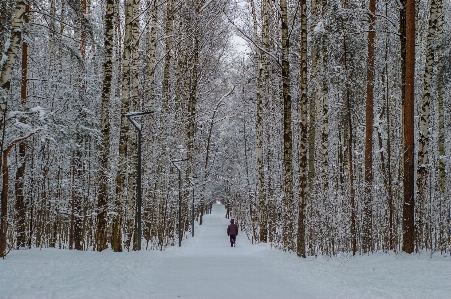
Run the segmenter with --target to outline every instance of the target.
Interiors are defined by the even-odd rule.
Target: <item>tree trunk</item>
[[[155,84],[156,50],[156,29],[157,23],[158,9],[157,0],[154,0],[153,3],[152,12],[150,16],[151,20],[151,26],[147,33],[148,47],[148,52],[147,71],[146,71],[149,81],[146,85],[147,90],[146,92],[147,96],[147,100],[144,105],[149,112],[153,107],[154,103]]]
[[[362,245],[363,252],[365,253],[371,250],[372,236],[372,198],[373,176],[373,127],[374,117],[373,112],[374,90],[374,53],[375,33],[374,29],[375,17],[375,0],[370,0],[369,5],[369,18],[370,20],[368,36],[367,79],[366,102],[366,127],[365,150],[365,174],[364,211]]]
[[[442,18],[442,5],[441,0],[431,0],[430,15],[427,38],[426,49],[426,57],[424,79],[424,88],[421,105],[418,129],[419,128],[417,176],[417,198],[416,203],[418,214],[417,237],[419,238],[423,229],[424,219],[424,214],[426,195],[426,182],[428,178],[430,170],[430,161],[429,157],[430,145],[430,128],[431,130],[430,116],[431,96],[434,92],[435,88],[433,81],[434,56],[437,51],[434,46],[436,37],[437,37]]]
[[[351,224],[350,230],[351,238],[351,247],[354,256],[356,252],[356,231],[355,198],[354,176],[353,167],[353,140],[352,119],[352,115],[350,98],[349,91],[348,81],[346,78],[345,89],[345,95],[347,115],[348,127],[349,132],[348,141],[348,150],[349,174],[350,196],[351,216],[350,214]],[[347,50],[346,37],[344,40],[344,68],[347,74],[348,71],[347,62]]]
[[[320,37],[321,43],[321,56],[322,56],[320,68],[321,68],[320,73],[321,88],[320,92],[322,103],[322,113],[321,136],[321,178],[323,186],[324,194],[324,199],[327,199],[329,196],[329,168],[328,149],[329,145],[328,141],[329,137],[329,81],[327,68],[328,62],[328,46],[325,40],[326,38],[325,33]],[[322,0],[322,14],[321,18],[325,20],[325,12],[327,8],[327,0]],[[329,227],[329,222],[325,224]]]
[[[300,55],[301,59],[300,64],[300,133],[299,168],[299,206],[297,238],[297,255],[306,258],[305,237],[305,210],[307,195],[310,190],[307,189],[308,169],[307,161],[308,137],[308,101],[307,70],[307,5],[306,0],[301,0],[300,6],[301,12],[300,11],[301,32]]]
[[[257,196],[258,208],[259,228],[260,230],[259,235],[259,239],[262,243],[267,241],[267,229],[266,208],[264,194],[264,178],[263,155],[263,106],[262,102],[263,84],[263,78],[264,72],[262,60],[262,51],[257,47],[255,47],[254,59],[257,65],[257,81],[256,104],[257,105],[256,112],[256,156],[257,172],[258,176],[257,181]],[[254,0],[250,0],[253,23],[253,34],[255,43],[259,43],[257,17]],[[265,0],[262,3],[262,15],[263,19],[262,36],[267,43],[267,36],[268,32],[267,27],[267,20],[268,16],[267,1]]]
[[[290,251],[294,250],[294,225],[293,221],[294,217],[293,200],[293,179],[292,156],[292,131],[291,124],[292,120],[291,113],[291,102],[290,79],[289,52],[288,24],[287,7],[287,0],[281,0],[280,3],[281,14],[282,58],[282,83],[283,105],[283,110],[284,114],[283,119],[283,142],[284,156],[283,154],[284,178],[283,185],[284,195],[283,199],[284,213],[283,242],[284,249]]]
[[[320,52],[315,44],[312,41],[312,49],[311,57],[312,61],[310,81],[314,82],[313,85],[309,100],[309,117],[308,140],[308,191],[309,189],[308,198],[308,202],[310,214],[312,216],[315,198],[314,192],[316,173],[315,165],[316,139],[317,104],[319,91],[318,90],[316,81],[318,80],[317,70],[320,63]],[[312,22],[315,23],[317,18],[319,8],[316,0],[311,2],[311,14]],[[314,254],[313,242],[314,236],[313,225],[309,225],[309,230],[310,240],[309,244],[310,254]],[[312,38],[316,37],[314,31],[312,31]]]
[[[19,165],[16,172],[15,184],[17,224],[16,231],[17,235],[16,246],[18,248],[25,247],[27,242],[26,227],[26,211],[24,193],[24,185],[26,166],[26,142],[24,141],[19,144]],[[21,98],[22,107],[25,108],[27,101],[27,83],[28,61],[28,45],[26,42],[22,42],[22,75]],[[30,10],[30,6],[27,2],[24,17],[23,18],[25,25],[29,22],[28,14]],[[21,122],[25,124],[26,119],[22,117]],[[24,132],[21,132],[21,136],[24,136]]]
[[[173,33],[174,12],[173,8],[174,0],[170,0],[165,4],[167,5],[166,10],[165,35],[167,37],[165,40],[165,55],[163,71],[161,110],[160,127],[159,144],[161,152],[158,163],[157,176],[158,185],[157,189],[162,190],[166,190],[165,176],[167,175],[167,133],[168,131],[167,124],[169,113],[169,108],[168,110],[170,96],[169,92],[170,82],[169,83],[170,73]],[[164,192],[160,192],[160,196],[159,200],[161,208],[160,211],[160,228],[159,241],[160,249],[162,249],[165,237],[170,233],[172,238],[171,226],[170,228],[171,220],[166,218],[166,215],[169,208],[168,196],[165,195]]]
[[[119,153],[119,157],[118,172],[116,178],[116,212],[113,219],[113,226],[112,247],[114,251],[118,252],[122,251],[122,212],[123,204],[126,203],[127,195],[129,191],[127,187],[127,175],[129,166],[128,155],[130,151],[128,147],[128,137],[130,133],[130,125],[125,116],[130,110],[131,103],[130,98],[131,70],[130,72],[131,55],[133,44],[132,35],[133,13],[134,9],[133,0],[129,0],[125,6],[125,30],[123,50],[122,67],[123,74],[122,81],[121,121],[120,122]]]
[[[11,36],[9,42],[9,47],[5,50],[6,59],[2,65],[0,79],[0,100],[6,101],[8,93],[10,89],[13,68],[19,52],[22,39],[22,32],[23,22],[24,16],[26,12],[26,8],[29,2],[25,0],[17,0],[16,6],[13,21],[12,20]],[[1,132],[1,126],[0,129]]]
[[[449,211],[449,204],[446,208],[446,192],[445,194],[447,172],[446,171],[445,138],[445,107],[444,103],[445,89],[445,82],[444,73],[442,52],[444,47],[443,42],[439,44],[437,69],[439,76],[438,75],[437,94],[438,127],[438,147],[437,151],[438,159],[437,163],[438,181],[438,193],[440,200],[439,206],[440,208],[439,212],[441,215],[438,219],[443,219],[440,224],[440,236],[442,236],[446,229],[450,227],[451,223],[450,224],[451,218],[446,216],[447,210]],[[435,0],[440,2],[437,8],[437,15],[442,17],[437,18],[437,42],[444,40],[443,35],[443,28],[444,24],[443,17],[443,5],[442,0]],[[446,245],[451,249],[451,239],[448,233],[448,241],[444,240],[440,237],[439,247],[441,251],[446,249]]]
[[[108,186],[108,179],[110,171],[109,166],[110,136],[110,124],[109,120],[111,88],[112,82],[112,66],[114,34],[114,28],[113,24],[114,20],[114,0],[107,0],[106,4],[104,36],[105,60],[103,64],[103,80],[102,99],[100,121],[100,127],[102,134],[102,138],[100,164],[100,174],[97,210],[98,208],[97,222],[96,250],[101,251],[107,248],[107,216],[109,199]]]
[[[137,196],[138,192],[137,179],[137,173],[136,168],[138,157],[137,151],[138,151],[136,130],[134,128],[129,132],[133,137],[129,138],[128,155],[128,166],[129,170],[128,181],[128,194],[127,198],[129,207],[130,215],[128,216],[130,225],[129,230],[131,234],[131,229],[133,226],[133,250],[141,250],[138,246],[138,213]],[[139,4],[140,0],[133,0],[132,30],[131,49],[131,66],[130,70],[131,90],[131,98],[130,109],[133,111],[142,111],[142,104],[139,98],[139,80],[138,76],[139,60],[139,52],[138,54],[140,32],[139,27],[139,19],[140,15],[139,8]]]
[[[404,8],[401,12],[401,36],[405,36],[405,40],[403,48],[405,48],[405,53],[401,53],[404,57],[402,65],[404,69],[403,73],[405,83],[402,87],[404,90],[403,107],[403,161],[404,167],[403,186],[404,192],[402,232],[403,230],[403,241],[402,250],[408,253],[414,252],[415,238],[414,230],[415,224],[414,213],[415,209],[414,194],[414,187],[415,183],[414,178],[414,83],[415,61],[415,2],[412,0],[401,0]]]

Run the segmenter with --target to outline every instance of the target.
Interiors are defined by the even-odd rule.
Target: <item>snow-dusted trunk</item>
[[[321,53],[322,59],[320,67],[321,69],[320,73],[321,77],[321,92],[320,92],[322,103],[322,113],[321,136],[321,175],[324,192],[323,198],[328,198],[329,194],[328,190],[329,182],[329,164],[328,153],[329,145],[328,141],[329,137],[329,89],[328,66],[328,57],[329,53],[327,41],[326,37],[326,33],[321,33]],[[326,0],[322,0],[322,17],[323,21],[326,17],[325,12],[327,8],[327,4]]]
[[[265,194],[264,189],[265,177],[263,155],[263,143],[264,135],[263,130],[264,104],[269,102],[269,58],[267,54],[262,51],[260,53],[260,61],[261,67],[259,67],[259,76],[261,76],[261,91],[260,102],[257,101],[257,123],[259,120],[261,124],[257,124],[257,142],[261,139],[260,143],[261,147],[257,144],[257,156],[258,178],[258,193],[259,207],[260,241],[267,242],[268,236],[268,202],[269,190]],[[269,53],[269,0],[264,0],[262,3],[262,16],[263,20],[262,25],[262,47]],[[267,160],[269,161],[270,157],[267,152]],[[258,153],[261,157],[261,161],[259,160]],[[269,189],[269,175],[268,178],[268,189]],[[269,148],[269,144],[267,144],[265,148]]]
[[[0,102],[7,104],[8,95],[10,88],[13,68],[19,52],[22,40],[22,35],[23,19],[28,1],[24,0],[18,0],[16,4],[14,15],[11,28],[11,36],[5,45],[5,49],[2,49],[2,56],[0,59]],[[3,132],[0,142],[0,149],[3,150],[4,144],[3,145],[5,127],[4,129],[6,115],[7,105],[5,107],[1,112],[3,119],[0,123],[0,132]],[[2,171],[1,167],[4,165],[0,165],[0,174]],[[1,215],[0,217],[7,217]],[[6,226],[6,218],[5,221],[4,219]]]
[[[195,14],[194,23],[195,28],[193,35],[192,65],[191,80],[185,77],[185,82],[191,81],[191,85],[189,89],[188,110],[188,119],[184,120],[182,117],[182,121],[188,121],[186,139],[188,152],[187,157],[189,162],[186,169],[186,182],[189,182],[188,177],[192,175],[193,171],[192,167],[194,163],[194,146],[196,129],[196,115],[198,96],[199,59],[199,43],[200,39],[199,20],[199,13],[200,5],[198,0],[196,0],[194,10]],[[185,208],[183,213],[185,220],[184,230],[187,231],[190,226],[190,217],[188,217],[188,204],[190,196],[189,188],[184,193],[184,208]]]
[[[430,129],[431,127],[430,118],[431,96],[434,94],[435,86],[433,82],[434,62],[435,57],[438,52],[434,45],[435,43],[443,23],[442,18],[442,0],[431,0],[430,9],[430,15],[427,38],[426,49],[426,57],[424,77],[424,88],[421,105],[418,130],[419,128],[418,153],[417,176],[417,209],[424,210],[424,206],[426,197],[426,183],[430,170],[430,162],[429,158],[430,144]],[[419,223],[418,224],[418,233],[422,231],[423,217],[424,213],[420,212],[418,216]]]
[[[365,253],[371,250],[371,246],[372,240],[371,236],[372,222],[372,200],[373,178],[373,130],[374,114],[373,110],[374,92],[374,53],[375,33],[374,29],[375,17],[375,0],[370,0],[369,5],[369,27],[368,36],[367,69],[366,104],[366,121],[365,154],[365,180],[364,203],[362,230],[362,250]]]
[[[121,45],[122,38],[122,34],[120,16],[120,0],[114,0],[114,18],[115,50],[115,69],[116,73],[115,84],[115,98],[117,99],[121,97],[121,82],[122,54],[122,43]],[[122,251],[122,223],[121,208],[122,204],[121,202],[122,198],[115,193],[113,206],[112,210],[114,214],[112,218],[111,243],[111,247],[113,251],[118,252]],[[117,192],[117,184],[114,191]],[[116,176],[116,183],[118,182]]]
[[[130,128],[130,124],[124,115],[130,111],[130,90],[131,78],[130,69],[132,46],[132,32],[133,10],[133,1],[128,1],[125,6],[125,27],[123,51],[122,64],[122,91],[121,112],[119,144],[119,157],[118,170],[116,178],[116,207],[113,223],[113,235],[115,235],[115,241],[112,247],[114,251],[122,251],[122,230],[121,226],[122,218],[122,206],[126,201],[128,192],[127,183],[128,161],[127,157],[129,151],[128,146],[128,139]]]
[[[149,26],[147,26],[146,39],[146,63],[145,76],[146,80],[145,89],[145,101],[143,104],[143,111],[152,111],[155,107],[155,75],[156,53],[156,32],[158,8],[157,1],[153,0],[152,10],[148,9],[148,17],[151,21]],[[157,237],[158,205],[155,189],[156,185],[153,183],[153,189],[149,188],[147,192],[148,196],[148,201],[144,211],[147,221],[143,223],[144,229],[143,233],[147,241],[146,250],[148,247],[148,243]],[[153,172],[151,168],[155,158],[152,154],[151,159],[145,159],[144,170],[149,178]],[[145,124],[149,131],[154,133],[156,128],[155,122],[148,119],[146,119]],[[154,144],[155,139],[153,136],[148,144],[144,143],[147,152],[151,151]]]
[[[26,230],[26,212],[24,192],[24,185],[26,165],[26,142],[24,141],[19,144],[18,158],[20,163],[16,171],[15,185],[17,222],[16,231],[17,235],[16,244],[16,248],[24,247],[27,241]],[[28,44],[23,41],[22,44],[22,75],[21,98],[21,103],[24,108],[27,103],[27,84],[28,62]],[[23,19],[23,20],[26,25],[29,21],[28,15],[30,10],[30,6],[27,2],[25,13]],[[26,119],[22,117],[21,122],[25,124]],[[21,132],[21,136],[24,136],[25,132]]]
[[[290,78],[289,51],[288,25],[287,5],[287,0],[280,0],[281,20],[281,32],[282,64],[282,84],[283,106],[283,165],[284,169],[283,184],[284,195],[283,200],[283,211],[284,215],[283,234],[283,245],[284,249],[290,251],[294,250],[294,220],[293,193],[293,178],[292,155],[292,132],[291,101]]]
[[[12,77],[12,73],[14,65],[21,47],[22,39],[22,31],[24,14],[26,13],[26,8],[29,2],[25,0],[17,0],[14,16],[12,23],[11,35],[9,41],[7,41],[3,50],[3,56],[1,60],[2,62],[0,66],[1,70],[0,79],[0,100],[6,101],[8,92],[9,92]]]
[[[172,51],[174,12],[173,5],[174,7],[174,0],[169,0],[166,5],[165,39],[165,54],[162,85],[162,100],[159,137],[160,153],[160,157],[158,163],[157,175],[158,185],[156,189],[165,190],[166,186],[165,181],[166,183],[165,177],[167,173],[167,131],[167,125],[169,117],[169,111],[168,107],[169,103],[170,93],[169,85]],[[168,197],[160,191],[160,197],[159,201],[162,208],[160,214],[159,237],[159,244],[161,249],[165,238],[169,233],[172,238],[171,231],[167,232],[167,228],[171,228],[170,223],[171,219],[166,219],[168,207]]]
[[[394,210],[393,203],[392,178],[391,169],[391,140],[390,129],[391,125],[390,112],[391,114],[390,107],[389,99],[388,82],[388,65],[385,69],[386,91],[387,95],[386,96],[386,120],[388,136],[387,139],[387,197],[389,214],[388,217],[388,240],[388,246],[391,251],[393,248],[393,214]]]
[[[138,247],[138,221],[137,217],[138,213],[137,198],[137,172],[135,166],[137,163],[137,136],[136,131],[134,128],[129,132],[130,136],[127,152],[129,169],[128,182],[128,189],[127,200],[129,207],[130,215],[128,216],[129,228],[129,239],[133,234],[133,250],[141,250]],[[142,107],[139,98],[139,91],[138,87],[139,83],[138,73],[139,61],[139,55],[138,51],[139,45],[139,20],[140,16],[139,11],[139,6],[140,0],[132,0],[133,10],[132,21],[131,58],[130,74],[131,86],[131,94],[130,109],[133,111],[141,111]]]
[[[86,56],[86,36],[87,26],[85,16],[87,9],[87,5],[86,0],[82,0],[73,7],[78,10],[77,13],[79,27],[76,33],[80,38],[80,43],[79,50],[82,62],[78,65],[79,69],[78,76],[78,102],[76,106],[78,118],[77,120],[76,139],[77,146],[73,149],[71,162],[72,174],[71,212],[71,225],[70,234],[71,238],[69,248],[78,250],[82,250],[82,231],[83,227],[82,220],[83,211],[82,202],[85,193],[82,191],[84,170],[83,164],[85,156],[84,158],[82,147],[86,140],[83,127],[84,125],[83,121],[86,116],[84,110],[86,106],[85,102],[86,86],[86,71],[84,67]]]
[[[256,152],[257,172],[258,176],[257,181],[257,194],[259,226],[260,229],[259,240],[266,243],[267,233],[266,224],[267,226],[264,192],[264,178],[263,155],[263,106],[262,102],[263,84],[263,78],[264,72],[262,60],[262,51],[257,47],[255,47],[254,59],[257,65],[257,83],[256,102],[257,106],[256,111]],[[254,41],[258,44],[258,27],[256,10],[254,0],[250,0],[251,9],[253,24],[253,33]],[[263,13],[263,19],[262,40],[267,33],[267,1],[262,1]]]
[[[320,53],[316,45],[313,43],[311,53],[311,70],[310,81],[313,82],[312,91],[309,100],[309,117],[308,140],[308,190],[312,190],[308,194],[308,203],[310,206],[309,211],[312,212],[314,199],[314,185],[316,174],[315,164],[316,138],[316,129],[317,109],[318,93],[316,81],[318,80],[317,70],[320,63]],[[316,21],[318,11],[318,4],[316,0],[312,0],[311,5],[311,18]],[[310,238],[309,248],[313,250],[313,230],[311,226],[309,226],[310,230],[309,232]],[[315,33],[313,29],[312,34],[314,38]],[[312,250],[310,254],[314,254]]]
[[[308,171],[307,159],[308,139],[308,97],[307,74],[307,5],[306,0],[301,0],[300,7],[300,23],[301,28],[300,45],[300,112],[300,127],[299,150],[299,199],[298,218],[297,241],[297,255],[306,258],[305,237],[305,209],[307,201],[307,195],[309,190],[307,189]]]
[[[445,85],[443,81],[445,79],[441,79],[438,83],[437,99],[438,109],[438,154],[439,160],[437,164],[438,176],[438,188],[442,199],[446,198],[445,192],[446,176],[445,163],[446,159],[445,152],[445,108],[444,103]],[[439,57],[439,62],[437,67],[440,71],[443,66],[442,61],[442,57]],[[442,40],[440,38],[443,34],[442,30],[443,24],[442,22],[437,41],[438,40]],[[438,52],[441,53],[441,51]]]
[[[101,251],[107,248],[107,216],[109,200],[108,193],[108,179],[110,170],[109,165],[110,135],[110,121],[109,117],[110,109],[110,101],[112,80],[113,54],[114,31],[114,27],[113,23],[114,19],[114,0],[107,0],[106,4],[105,19],[104,36],[105,60],[103,64],[103,80],[102,97],[100,117],[100,127],[102,135],[102,140],[100,158],[99,162],[100,166],[99,188],[97,210],[98,208],[97,221],[96,250]]]
[[[151,25],[147,32],[147,47],[148,45],[147,54],[147,68],[146,73],[148,77],[148,81],[146,85],[146,93],[147,97],[144,106],[146,111],[152,109],[154,104],[155,82],[155,74],[156,52],[156,31],[158,10],[157,0],[153,0],[153,5],[150,16],[151,20]]]
[[[139,98],[139,91],[138,87],[139,83],[138,77],[139,59],[139,53],[138,53],[140,33],[139,23],[140,17],[140,0],[133,0],[133,17],[131,27],[132,25],[132,39],[131,60],[132,58],[131,68],[130,73],[131,71],[131,108],[135,111],[141,111],[141,104]],[[133,138],[134,142],[131,143],[134,147],[134,152],[136,152],[136,138]]]
[[[355,255],[357,246],[356,238],[357,240],[356,231],[355,199],[354,173],[353,168],[353,139],[352,116],[352,110],[350,99],[350,95],[348,82],[346,77],[345,86],[345,97],[347,116],[347,124],[348,136],[347,145],[349,169],[349,193],[351,213],[350,218],[351,222],[350,233],[350,238],[353,255]],[[346,76],[348,76],[347,51],[346,36],[343,41],[344,63],[344,69],[346,73]]]
[[[415,209],[414,192],[414,145],[414,85],[415,63],[415,4],[414,0],[401,0],[404,8],[401,12],[401,36],[405,35],[404,43],[405,52],[400,55],[405,57],[402,61],[404,80],[402,88],[405,90],[403,94],[404,95],[402,108],[403,116],[403,172],[403,189],[404,193],[403,210],[403,218],[402,225],[403,239],[402,250],[408,253],[414,252],[415,237],[414,230],[415,224],[414,213]]]
[[[440,251],[446,250],[446,245],[450,250],[451,246],[451,239],[448,231],[448,241],[444,236],[446,233],[446,228],[451,227],[451,218],[445,214],[449,213],[449,203],[446,207],[446,202],[449,201],[449,196],[447,200],[446,187],[446,181],[449,185],[449,173],[447,181],[447,173],[445,169],[446,156],[445,155],[445,107],[444,103],[445,85],[444,80],[442,77],[438,82],[437,100],[438,120],[438,148],[437,152],[438,156],[437,166],[438,176],[438,189],[440,201],[439,205],[440,209],[439,211],[440,215],[439,218],[441,227],[439,232],[440,238],[439,243]],[[437,68],[441,73],[443,70],[442,49],[440,49]],[[437,36],[437,40],[442,40],[443,32],[443,23],[441,18]]]

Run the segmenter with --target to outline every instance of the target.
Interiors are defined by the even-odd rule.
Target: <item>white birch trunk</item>
[[[121,110],[119,150],[119,157],[118,170],[116,178],[116,214],[114,217],[114,229],[117,229],[114,233],[118,239],[117,249],[114,251],[121,251],[119,247],[122,242],[120,233],[121,227],[122,211],[122,204],[127,200],[127,174],[129,166],[129,162],[127,158],[128,148],[128,137],[130,129],[129,122],[124,115],[130,111],[130,84],[131,82],[130,69],[132,42],[132,30],[133,8],[133,2],[130,0],[125,5],[125,23],[124,46],[122,61],[122,87]]]
[[[1,72],[0,77],[0,102],[7,102],[8,92],[10,91],[10,87],[12,75],[13,68],[20,50],[22,41],[22,34],[23,20],[26,8],[28,1],[24,0],[17,0],[14,16],[12,23],[11,36],[9,40],[5,45],[5,49],[2,49],[2,57],[0,57],[0,68]],[[3,125],[4,124],[0,124],[0,130]]]

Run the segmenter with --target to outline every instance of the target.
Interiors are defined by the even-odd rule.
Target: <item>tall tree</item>
[[[17,248],[24,247],[27,241],[26,228],[26,212],[24,190],[24,185],[26,166],[26,142],[25,140],[19,143],[19,165],[16,172],[15,185],[16,202],[17,224],[17,235],[16,246]],[[27,104],[27,85],[28,63],[28,44],[22,37],[22,61],[21,65],[22,69],[21,101],[21,105],[25,108]],[[23,20],[24,24],[29,24],[29,19],[28,15],[30,11],[30,6],[27,2]],[[26,124],[26,119],[22,117],[21,122]],[[21,137],[23,137],[25,133],[21,131]]]
[[[301,0],[300,7],[300,20],[301,26],[300,49],[300,100],[300,119],[299,160],[299,197],[298,220],[297,243],[297,255],[306,258],[305,241],[305,210],[307,195],[309,191],[307,183],[308,175],[307,155],[308,143],[308,97],[307,74],[307,5],[306,0]]]
[[[131,91],[130,95],[131,99],[130,108],[133,111],[142,111],[142,104],[139,98],[139,66],[140,62],[138,53],[140,38],[140,30],[139,26],[140,16],[141,15],[139,10],[140,4],[140,0],[132,0],[133,4],[132,34],[131,47],[131,65],[130,69]],[[137,180],[137,171],[134,169],[129,169],[128,182],[128,189],[130,190],[127,197],[128,205],[134,207],[134,209],[129,209],[134,215],[129,217],[130,223],[133,223],[133,231],[128,234],[133,233],[133,250],[141,250],[138,247],[138,214],[137,195],[138,191]],[[136,135],[129,139],[128,154],[129,161],[128,166],[136,165],[138,157],[137,150],[137,135],[133,128],[133,133],[129,131],[130,135]]]
[[[145,104],[145,110],[149,110],[153,108],[154,102],[155,84],[156,50],[156,45],[157,41],[156,36],[157,31],[156,29],[157,23],[158,9],[157,0],[153,0],[152,10],[150,14],[151,26],[148,26],[147,33],[148,50],[147,61],[147,67],[146,71],[148,78],[148,83],[146,84],[146,88],[147,100]]]
[[[107,216],[109,200],[108,183],[109,179],[110,129],[110,124],[109,115],[111,107],[110,101],[112,81],[114,28],[114,0],[107,0],[106,4],[105,17],[104,37],[105,59],[103,65],[103,80],[102,97],[100,121],[100,127],[102,134],[100,166],[100,178],[98,196],[98,203],[96,246],[96,251],[101,251],[107,248]]]
[[[441,212],[446,210],[444,202],[446,202],[446,179],[447,175],[446,168],[445,133],[446,135],[445,122],[446,109],[445,86],[444,63],[445,59],[443,55],[444,51],[444,38],[443,31],[444,23],[443,0],[436,0],[437,6],[436,14],[437,16],[436,40],[439,45],[438,53],[437,72],[439,74],[437,88],[437,100],[438,122],[438,146],[437,151],[438,159],[437,163],[438,179],[438,187],[440,202],[439,206],[443,209],[438,213],[445,213]],[[444,243],[445,238],[440,238],[440,249],[443,250],[446,246],[446,240]],[[449,227],[450,223],[448,216],[448,222],[441,220],[445,223],[439,225],[443,227]],[[445,219],[447,218],[442,216],[438,218]],[[440,231],[444,232],[444,229]]]
[[[263,81],[264,71],[262,59],[262,52],[259,47],[257,14],[254,2],[254,0],[250,0],[251,10],[253,22],[253,35],[254,41],[257,45],[255,48],[254,58],[257,66],[256,69],[257,84],[256,101],[257,106],[256,111],[256,156],[257,172],[258,176],[257,181],[257,197],[259,217],[259,221],[260,231],[259,240],[266,243],[267,234],[266,217],[264,191],[264,178],[263,155],[263,105],[262,101],[263,89]],[[263,19],[262,40],[267,33],[267,20],[268,16],[267,1],[265,0],[262,3],[262,15]]]
[[[408,253],[414,252],[415,236],[414,228],[415,224],[414,213],[415,209],[414,192],[415,181],[414,180],[414,149],[415,145],[414,140],[414,86],[415,64],[415,0],[402,0],[403,8],[401,11],[401,37],[405,36],[404,42],[405,54],[402,51],[401,55],[405,57],[402,65],[405,85],[401,87],[404,89],[403,110],[403,187],[404,194],[403,209],[403,219],[402,223],[403,239],[402,250]]]
[[[370,0],[369,5],[369,18],[368,43],[367,72],[366,103],[366,126],[365,149],[365,189],[364,196],[365,200],[364,205],[363,234],[362,246],[363,252],[371,251],[372,209],[373,170],[373,133],[374,117],[373,113],[374,91],[374,63],[375,23],[375,0]]]
[[[289,52],[290,48],[288,32],[288,25],[287,0],[280,0],[281,22],[281,37],[282,59],[282,85],[283,107],[283,164],[284,170],[283,189],[284,193],[283,202],[284,223],[283,228],[283,245],[285,250],[293,251],[294,247],[293,236],[294,238],[294,225],[293,221],[294,217],[293,200],[293,178],[292,155],[292,134],[291,99],[290,75]]]
[[[128,144],[130,132],[130,125],[125,116],[130,111],[131,105],[130,95],[131,75],[130,65],[132,60],[132,48],[133,46],[132,31],[134,12],[134,4],[133,0],[128,0],[125,5],[125,28],[122,63],[122,90],[121,113],[120,127],[119,150],[119,157],[118,172],[116,178],[116,213],[113,220],[113,242],[112,246],[114,251],[122,251],[122,221],[123,217],[122,212],[123,204],[127,204],[128,193],[134,191],[127,188],[127,181],[129,165],[128,154],[130,151]]]
[[[0,172],[3,178],[2,185],[0,219],[0,257],[4,257],[7,253],[6,251],[7,247],[8,213],[8,165],[7,156],[12,147],[4,147],[6,118],[8,99],[11,86],[12,74],[13,68],[19,52],[22,39],[22,33],[23,21],[28,3],[28,1],[18,0],[16,4],[13,21],[11,27],[11,35],[7,43],[8,47],[2,51],[2,56],[6,58],[0,66],[0,99],[2,119],[0,126],[0,131],[2,135],[0,142],[0,148],[2,156],[0,163]]]
[[[435,46],[436,40],[440,33],[442,25],[442,0],[432,0],[430,6],[430,14],[426,45],[426,57],[424,77],[424,88],[420,110],[419,125],[418,155],[417,174],[417,207],[424,209],[424,201],[426,197],[426,183],[430,169],[430,164],[431,162],[429,158],[430,147],[430,135],[431,125],[430,121],[431,97],[436,89],[433,80],[433,74],[436,56],[439,52]],[[419,226],[424,221],[421,216]],[[417,228],[420,230],[423,228],[419,227]]]

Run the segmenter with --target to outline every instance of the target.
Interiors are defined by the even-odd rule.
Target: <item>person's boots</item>
[[[231,247],[233,247],[233,243],[231,243]]]

